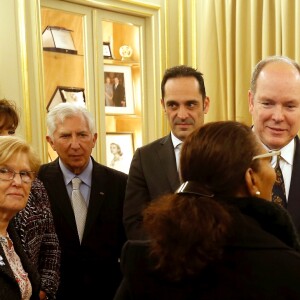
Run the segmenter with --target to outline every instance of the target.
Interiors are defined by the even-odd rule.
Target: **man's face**
[[[283,62],[274,62],[265,66],[257,78],[256,91],[254,95],[250,90],[248,94],[249,106],[249,110],[253,118],[254,130],[262,142],[264,144],[271,149],[280,149],[289,143],[298,133],[300,126],[300,76],[295,67]]]
[[[180,77],[178,78],[172,78],[168,80],[165,85],[165,97],[161,101],[161,102],[166,114],[173,133],[177,138],[183,141],[194,129],[203,125],[204,121],[204,114],[208,113],[209,105],[209,99],[207,96],[204,100],[200,93],[199,88],[199,84],[196,78],[192,77]]]
[[[47,136],[47,140],[50,144],[54,151],[56,151],[58,155],[66,167],[70,170],[75,174],[80,174],[86,167],[89,161],[92,150],[95,144],[97,138],[97,134],[93,135],[90,131],[87,123],[83,116],[77,114],[77,116],[66,118],[63,123],[58,123],[57,128],[53,135],[53,139],[49,136]]]

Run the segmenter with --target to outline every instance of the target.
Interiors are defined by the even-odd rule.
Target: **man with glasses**
[[[281,56],[272,56],[260,61],[254,69],[252,76],[250,89],[248,93],[249,106],[249,110],[253,118],[253,129],[256,134],[263,144],[269,150],[280,150],[281,154],[277,160],[273,159],[272,164],[277,174],[277,178],[273,190],[273,195],[272,200],[287,208],[299,233],[300,231],[300,143],[297,134],[300,128],[300,66],[294,61],[287,57]]]

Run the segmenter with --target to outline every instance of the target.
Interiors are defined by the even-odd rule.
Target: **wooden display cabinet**
[[[44,49],[43,54],[44,67],[45,99],[44,107],[47,108],[52,100],[55,92],[59,86],[82,89],[90,89],[94,90],[99,89],[99,93],[89,99],[89,94],[87,90],[87,97],[86,101],[87,107],[96,109],[94,112],[96,120],[98,133],[105,131],[105,134],[98,134],[100,139],[99,144],[104,152],[105,163],[111,160],[110,148],[103,139],[107,133],[120,135],[129,133],[133,140],[134,150],[138,147],[142,145],[142,126],[141,71],[141,58],[140,51],[141,47],[140,32],[140,26],[131,24],[125,21],[121,22],[117,17],[109,20],[101,18],[96,18],[100,27],[99,32],[103,33],[100,41],[96,31],[86,25],[83,13],[82,14],[46,7],[41,7],[41,24],[43,32],[47,26],[65,28],[71,33],[74,44],[76,50],[76,54],[65,53],[50,51]],[[105,82],[101,82],[96,79],[100,77],[92,78],[89,73],[89,79],[87,83],[87,61],[85,56],[88,52],[83,45],[87,45],[89,49],[93,49],[93,55],[89,55],[89,70],[95,68],[95,72],[104,72],[103,77],[105,81],[105,74],[109,74],[113,77],[121,77],[123,81],[125,92],[125,97],[124,106],[108,107],[105,103]],[[102,43],[104,43],[109,46],[111,53],[111,59],[104,58],[102,53],[98,54],[103,57],[94,66],[91,57],[96,56],[95,53]],[[126,45],[132,49],[132,56],[123,58],[120,53],[120,47]],[[56,153],[48,146],[49,161],[57,157]],[[94,32],[86,42],[85,39],[84,31]],[[95,40],[99,40],[99,47],[93,45]],[[100,112],[96,113],[98,107]],[[102,121],[104,116],[105,122]]]

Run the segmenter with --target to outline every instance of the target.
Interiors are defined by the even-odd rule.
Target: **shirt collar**
[[[281,155],[280,155],[283,160],[287,163],[291,165],[293,165],[294,156],[295,144],[295,139],[292,139],[287,145],[280,149],[279,150],[281,151]],[[269,151],[270,149],[266,146],[264,144],[265,148]],[[271,160],[273,161],[271,162],[275,164],[275,161]]]
[[[284,158],[282,159],[288,163],[288,164],[293,165],[294,156],[295,148],[295,139],[292,139],[287,145],[280,149],[277,149],[281,151],[281,157]],[[266,148],[269,152],[271,149],[267,147],[267,146],[263,144],[265,148]],[[254,126],[252,126],[252,131],[254,131]],[[273,163],[273,160],[272,161]]]
[[[293,165],[294,154],[295,146],[295,139],[292,139],[288,144],[281,149],[281,156],[288,164]]]
[[[87,166],[83,171],[83,172],[78,175],[75,174],[68,169],[64,164],[60,158],[59,159],[59,164],[61,169],[64,176],[65,185],[68,185],[74,177],[77,177],[81,179],[83,183],[84,183],[90,187],[91,187],[92,173],[93,165],[91,157]]]
[[[180,144],[184,142],[179,139],[171,132],[171,137],[174,149]]]

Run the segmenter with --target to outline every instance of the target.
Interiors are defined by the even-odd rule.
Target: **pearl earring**
[[[261,194],[260,191],[257,191],[254,193],[258,196]]]

